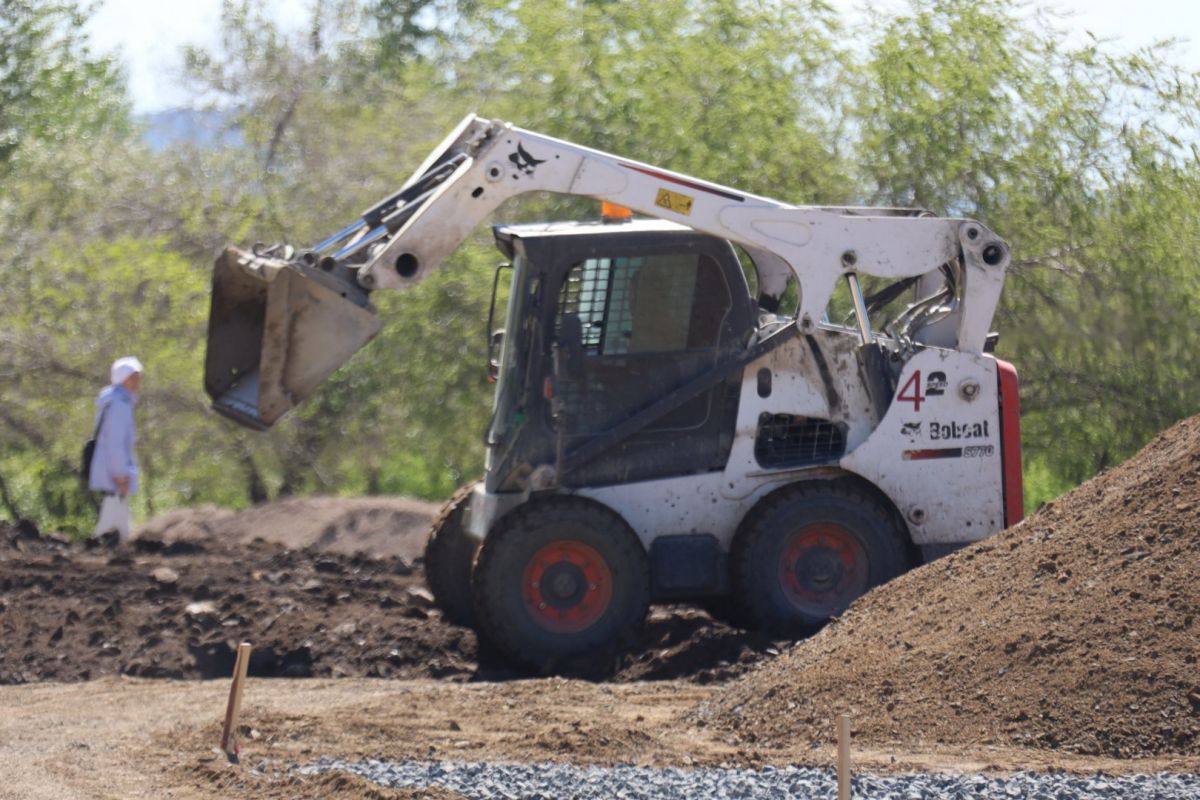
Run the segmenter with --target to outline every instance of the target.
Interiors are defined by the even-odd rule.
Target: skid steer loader
[[[993,357],[990,327],[1010,257],[1007,245],[978,221],[937,217],[911,209],[794,206],[469,115],[398,190],[340,231],[305,251],[227,249],[215,266],[205,381],[216,410],[247,426],[265,429],[309,394],[380,328],[369,293],[410,288],[430,274],[503,200],[533,190],[591,197],[613,205],[607,221],[496,226],[495,243],[510,261],[507,310],[488,341],[495,391],[483,480],[457,493],[435,524],[426,551],[427,580],[447,618],[469,625],[515,661],[544,669],[600,653],[641,624],[651,602],[700,602],[746,626],[785,631],[817,628],[865,592],[917,564],[994,533],[1022,518],[1018,392],[1014,367]],[[835,289],[848,295],[854,312],[838,320],[827,314]],[[885,279],[885,287],[865,297],[859,274]]]

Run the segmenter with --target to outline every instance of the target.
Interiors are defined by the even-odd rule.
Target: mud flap
[[[235,248],[227,248],[215,262],[205,369],[205,388],[218,412],[250,428],[265,429],[315,391],[316,387],[376,334],[382,325],[362,288],[318,269],[294,262],[255,256]]]

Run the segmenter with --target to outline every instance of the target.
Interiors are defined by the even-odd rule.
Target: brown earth
[[[438,505],[408,498],[390,498],[296,497],[264,504],[240,512],[213,506],[177,509],[152,518],[135,531],[135,537],[161,540],[165,542],[222,540],[228,542],[248,543],[260,538],[294,550],[308,548],[349,555],[361,553],[384,557],[400,557],[410,563],[421,556],[428,530],[439,509]]]
[[[321,551],[322,537],[302,550],[230,533],[234,525],[216,531],[205,536],[197,523],[165,525],[166,537],[146,528],[125,548],[97,543],[72,544],[54,536],[41,537],[29,526],[0,525],[0,653],[0,683],[89,680],[110,674],[173,678],[209,678],[229,676],[238,640],[252,641],[251,676],[503,679],[517,676],[486,650],[480,651],[473,631],[445,623],[424,587],[420,560]],[[712,622],[704,612],[682,606],[654,610],[645,629],[611,653],[578,665],[573,675],[621,681],[685,678],[701,682],[727,679],[780,651],[771,639]],[[250,513],[261,519],[292,520],[290,530],[237,524],[286,541],[309,542],[312,536],[289,514],[265,507]],[[421,552],[426,530],[411,526],[388,549],[399,554]],[[347,547],[351,536],[332,540]]]
[[[742,742],[829,741],[828,719],[839,712],[852,714],[855,738],[871,745],[945,743],[982,747],[1004,745],[1126,758],[1154,755],[1200,756],[1200,417],[1183,421],[1154,439],[1136,457],[1080,486],[1023,523],[984,542],[915,571],[869,594],[820,634],[731,685],[697,711],[697,717],[734,734]]]
[[[260,508],[252,525],[222,514],[208,529],[202,513],[146,527],[132,546],[74,545],[23,525],[0,524],[0,685],[60,680],[0,690],[0,797],[203,797],[215,792],[256,797],[449,797],[444,793],[389,793],[343,775],[300,779],[283,768],[324,755],[690,765],[829,764],[835,714],[853,715],[856,761],[874,769],[1200,771],[1200,588],[1200,417],[1166,431],[1131,461],[1094,479],[1015,528],[874,591],[818,635],[777,655],[777,643],[723,626],[687,606],[656,609],[644,631],[586,674],[607,684],[561,679],[518,680],[478,648],[473,632],[445,624],[423,590],[419,557],[424,524],[382,523],[402,532],[388,558],[321,550],[334,545],[351,551],[368,526],[338,515],[338,501],[325,499],[318,510]],[[228,683],[147,680],[130,676],[189,678],[228,676],[235,641],[254,641],[251,676],[322,676],[340,680],[250,681],[245,712],[244,761],[260,770],[233,769],[212,752]]]
[[[366,679],[249,680],[241,716],[240,765],[232,765],[213,749],[220,735],[229,681],[164,681],[117,676],[84,683],[0,685],[0,800],[41,800],[240,797],[273,800],[416,798],[455,800],[456,796],[440,789],[385,790],[344,775],[305,777],[290,773],[287,767],[323,757],[568,763],[582,765],[718,766],[751,768],[791,764],[830,767],[834,748],[801,740],[751,743],[694,717],[691,710],[716,696],[722,687],[678,681],[615,684],[556,679],[468,683]],[[917,746],[914,742],[883,748],[854,742],[854,767],[875,772],[903,771],[1008,772],[1019,769],[1072,771],[1079,774],[1200,770],[1200,758],[1110,759],[1015,747]]]

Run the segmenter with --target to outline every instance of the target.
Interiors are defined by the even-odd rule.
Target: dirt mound
[[[328,497],[306,497],[280,500],[238,512],[213,506],[173,510],[148,521],[135,532],[136,537],[159,539],[165,542],[220,539],[232,542],[248,542],[258,539],[280,543],[290,549],[310,548],[349,555],[359,552],[379,556],[400,556],[410,563],[421,555],[430,526],[439,509],[438,505],[407,498],[370,497],[354,498]]]
[[[127,548],[116,549],[92,542],[78,546],[54,539],[34,539],[0,525],[0,639],[0,684],[47,680],[83,680],[114,673],[158,677],[208,678],[229,675],[237,641],[248,640],[255,644],[250,670],[262,676],[358,675],[418,677],[470,673],[474,667],[474,639],[461,630],[432,622],[435,613],[419,579],[401,560],[288,550],[275,543],[137,539]]]
[[[839,620],[772,663],[730,685],[719,699],[698,709],[698,718],[736,732],[744,741],[828,741],[836,713],[851,713],[856,739],[878,745],[932,742],[969,745],[1004,744],[1124,757],[1200,754],[1200,582],[1200,419],[1184,421],[1159,436],[1130,461],[1087,482],[1014,529],[909,574],[861,599]]]
[[[400,556],[385,558],[343,554],[316,549],[290,550],[277,543],[192,533],[159,539],[146,530],[125,549],[95,542],[75,546],[58,537],[39,537],[33,526],[0,525],[0,683],[87,680],[110,674],[181,678],[212,678],[229,676],[238,640],[255,644],[249,671],[258,676],[441,678],[458,680],[518,677],[493,655],[479,650],[474,632],[445,623],[425,588],[419,560],[414,566]],[[621,681],[684,678],[702,682],[731,678],[778,651],[769,639],[711,623],[701,611],[684,607],[656,610],[636,640],[576,668],[576,676]]]

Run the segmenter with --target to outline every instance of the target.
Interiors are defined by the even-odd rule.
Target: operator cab
[[[642,220],[619,223],[559,223],[495,227],[496,246],[512,261],[511,289],[503,332],[488,332],[499,351],[493,358],[498,384],[488,442],[486,489],[490,492],[514,492],[545,488],[545,473],[558,474],[562,486],[595,486],[721,470],[725,466],[733,440],[741,380],[740,371],[697,393],[696,382],[744,349],[755,331],[758,312],[736,253],[729,242],[665,221]],[[632,434],[620,427],[640,412],[654,417]]]

